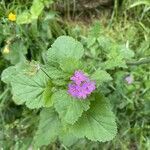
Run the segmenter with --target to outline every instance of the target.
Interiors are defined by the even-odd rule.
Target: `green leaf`
[[[50,49],[48,50],[47,55],[47,60],[50,62],[56,62],[60,64],[62,61],[63,60],[67,60],[65,59],[72,58],[78,60],[83,56],[84,51],[83,47],[81,43],[75,40],[71,37],[67,36],[60,36],[60,37],[56,39],[56,40],[52,45]]]
[[[14,150],[16,150],[20,149],[21,150],[26,150],[30,148],[32,143],[32,138],[30,137],[24,137],[23,139],[19,139],[18,142],[16,142],[15,146],[16,144],[16,149],[14,147]],[[18,145],[18,143],[19,143],[19,144]]]
[[[125,61],[120,57],[118,57],[120,56],[116,57],[116,59],[114,58],[115,59],[111,59],[105,62],[104,65],[104,69],[113,69],[117,67],[120,68],[127,68]]]
[[[90,30],[90,36],[98,38],[98,37],[102,31],[102,27],[100,23],[101,22],[95,21],[97,22],[94,22]]]
[[[120,45],[119,49],[120,47],[120,54],[121,54],[123,58],[128,59],[132,59],[130,58],[134,57],[134,52],[130,49],[128,49],[130,48],[125,46],[127,45]]]
[[[31,7],[29,11],[25,11],[18,15],[17,18],[17,24],[27,24],[32,22],[33,20],[38,19],[39,15],[41,14],[43,10],[45,5],[48,5],[53,3],[53,0],[33,0],[32,6]]]
[[[32,20],[31,15],[29,11],[26,11],[22,13],[17,16],[17,24],[27,24],[32,22]]]
[[[6,83],[7,83],[7,84],[11,82],[13,76],[17,74],[16,71],[15,67],[13,66],[11,66],[9,67],[2,72],[1,76],[1,80]]]
[[[16,41],[10,45],[9,50],[10,52],[9,53],[4,55],[5,58],[11,62],[11,64],[16,64],[20,62],[25,60],[25,54],[27,54],[27,48],[22,41],[18,40],[20,41]]]
[[[69,78],[68,74],[64,73],[61,69],[57,69],[56,67],[48,66],[44,66],[42,67],[44,72],[49,76],[47,77],[50,77],[53,84],[57,86],[62,86],[67,84],[67,82],[66,82]]]
[[[125,59],[127,55],[120,50],[120,44],[119,46],[115,44],[112,44],[109,54],[107,56],[108,60],[104,62],[104,68],[107,69],[113,69],[117,67],[127,68],[126,64]]]
[[[21,62],[14,66],[11,66],[7,68],[4,70],[3,71],[1,75],[1,80],[6,83],[8,84],[12,81],[13,77],[20,73],[21,72],[25,71],[26,69],[25,68],[29,66],[29,61],[28,63],[25,59],[25,61]]]
[[[38,108],[43,107],[50,106],[52,105],[51,96],[51,86],[50,81],[46,74],[40,70],[32,74],[29,72],[24,73],[20,73],[13,77],[12,81],[11,82],[12,87],[13,99],[17,104],[20,104],[25,103],[27,106],[28,107],[32,109],[34,108]],[[49,88],[49,93],[48,91]]]
[[[64,145],[69,147],[78,141],[78,138],[74,135],[73,134],[68,132],[68,130],[64,131],[62,131],[62,132],[59,136],[60,142],[61,140]]]
[[[52,83],[56,86],[67,86],[68,83],[69,82],[61,79],[58,80],[53,80]]]
[[[37,19],[38,17],[41,13],[44,8],[44,2],[43,4],[42,0],[34,0],[32,5],[30,9],[31,15],[32,15],[32,19]]]
[[[44,4],[45,5],[48,7],[50,5],[55,1],[53,0],[41,0]]]
[[[140,5],[145,5],[150,6],[150,1],[148,0],[141,0],[136,2],[135,2],[131,5],[130,5],[128,9],[133,8]]]
[[[80,61],[72,58],[70,58],[62,60],[60,66],[63,71],[67,73],[71,73],[70,74],[74,73],[75,70],[80,70],[82,67],[82,65]]]
[[[90,101],[88,100],[84,100],[86,101],[76,99],[70,96],[67,92],[67,90],[61,90],[57,92],[52,95],[52,101],[54,102],[54,106],[56,110],[59,114],[60,118],[67,123],[72,124],[74,124],[82,114],[84,110],[85,111],[87,111],[89,109]]]
[[[111,39],[105,36],[101,35],[102,36],[99,36],[97,40],[99,45],[103,51],[104,52],[109,52],[110,49],[112,45],[112,43]]]
[[[96,42],[96,38],[95,38],[91,36],[89,36],[86,41],[87,45],[87,49],[88,48],[92,47],[95,43]]]
[[[51,99],[52,92],[50,91],[51,89],[51,85],[52,87],[51,82],[49,82],[44,90],[43,94],[44,104],[45,107],[51,107],[53,105],[53,101]]]
[[[55,67],[49,66],[45,66],[47,67],[43,67],[44,70],[50,78],[55,80],[60,79],[64,79],[68,78],[68,74],[65,74],[62,70]]]
[[[112,79],[112,77],[110,76],[111,75],[106,72],[106,71],[99,69],[97,70],[92,74],[91,79],[95,81],[96,81],[97,86],[98,85],[101,85],[105,82],[111,81]]]
[[[121,44],[121,45],[114,42],[108,41],[108,45],[107,42],[103,45],[103,43],[102,46],[103,50],[106,51],[106,55],[107,59],[104,63],[101,64],[104,70],[105,69],[108,69],[121,68],[119,67],[123,68],[127,68],[126,61],[128,59],[132,58],[134,56],[134,52],[131,50],[130,50],[128,46],[124,45]],[[102,43],[104,42],[100,42]]]
[[[36,147],[41,147],[42,145],[46,145],[50,144],[50,143],[55,141],[60,132],[61,128],[61,124],[57,114],[54,110],[53,108],[46,108],[48,109],[43,109],[40,114],[40,122],[38,128],[38,129],[34,138],[34,142]]]
[[[98,141],[103,142],[111,140],[114,138],[117,132],[117,127],[115,121],[115,117],[111,110],[109,105],[106,99],[102,96],[97,95],[96,98],[96,100],[91,104],[91,108],[86,112],[84,112],[82,116],[74,125],[70,126],[70,131],[79,138],[87,137],[89,139],[93,141]]]

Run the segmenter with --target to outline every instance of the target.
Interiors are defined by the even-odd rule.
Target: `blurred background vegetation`
[[[35,9],[36,15],[30,18],[28,12],[32,7],[34,3],[30,0],[1,0],[0,3],[0,75],[4,69],[11,65],[14,65],[26,58],[29,60],[33,59],[41,62],[45,61],[43,57],[46,51],[57,37],[61,35],[68,35],[73,37],[80,41],[87,47],[85,40],[90,35],[93,39],[98,35],[103,34],[108,37],[111,37],[114,41],[125,44],[133,50],[135,54],[133,61],[127,63],[129,67],[123,70],[121,69],[113,73],[114,81],[112,94],[110,98],[113,109],[117,117],[118,133],[115,139],[107,143],[92,142],[85,139],[79,141],[69,148],[64,146],[58,141],[42,149],[55,149],[92,150],[145,150],[150,149],[150,59],[150,0],[144,0],[78,0],[44,0],[44,7],[42,7],[41,12],[38,12],[40,8],[38,7]],[[39,111],[35,110],[30,110],[24,106],[17,106],[12,100],[11,90],[9,85],[6,85],[0,81],[0,149],[9,150],[23,150],[32,149],[31,143],[34,132],[37,125]],[[134,78],[134,82],[128,86],[124,79],[124,75],[132,75]],[[11,12],[15,14],[18,20],[14,21],[9,21],[8,16]],[[92,49],[98,48],[95,42]],[[102,43],[107,45],[107,41],[103,39]]]

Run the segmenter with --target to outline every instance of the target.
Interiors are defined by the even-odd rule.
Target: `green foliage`
[[[57,114],[54,110],[53,108],[49,108],[47,109],[43,109],[40,114],[40,122],[38,128],[38,129],[34,138],[35,143],[35,147],[41,147],[43,145],[48,145],[50,143],[55,141],[60,132],[61,128],[61,124]]]
[[[30,9],[31,14],[32,18],[33,19],[37,19],[38,17],[41,13],[44,8],[44,5],[42,0],[34,0],[32,5]]]
[[[112,80],[112,77],[110,76],[111,75],[106,72],[106,71],[99,69],[98,69],[92,74],[91,79],[95,81],[96,81],[97,85],[98,87],[98,85],[102,85],[104,83]]]
[[[56,110],[59,114],[59,115],[63,122],[64,121],[69,124],[74,124],[81,116],[83,112],[83,111],[87,111],[90,107],[89,108],[90,102],[89,100],[83,101],[81,100],[80,102],[79,100],[74,98],[69,95],[68,94],[66,90],[62,90],[57,92],[52,95],[52,101],[54,101],[54,106]]]
[[[104,63],[104,68],[107,69],[113,69],[117,67],[127,68],[125,61],[124,61],[122,56],[120,55],[119,57],[117,53],[113,53],[109,55],[110,59]]]
[[[16,64],[20,62],[25,60],[25,56],[27,53],[27,47],[26,47],[24,42],[20,40],[13,42],[9,47],[8,45],[9,53],[4,54],[4,57],[12,63],[10,64]],[[7,47],[6,45],[5,49]]]
[[[83,67],[82,63],[78,60],[71,58],[66,58],[68,59],[64,59],[63,62],[62,60],[60,66],[63,71],[67,73],[74,74],[72,73],[76,70],[81,70]]]
[[[106,141],[110,140],[115,136],[116,132],[116,128],[114,116],[113,116],[109,107],[105,104],[106,100],[96,95],[91,95],[85,100],[80,100],[73,97],[67,93],[67,89],[69,82],[70,77],[73,75],[74,71],[84,65],[82,58],[84,54],[84,50],[81,43],[68,36],[62,36],[57,39],[48,51],[45,59],[47,64],[42,65],[36,62],[27,63],[29,62],[17,64],[16,66],[12,66],[5,70],[2,75],[2,80],[7,83],[11,83],[12,89],[13,99],[16,104],[21,104],[25,103],[28,108],[32,109],[36,108],[36,109],[44,107],[52,107],[47,109],[43,109],[41,113],[40,122],[38,130],[34,139],[37,147],[48,144],[54,140],[58,135],[60,129],[60,139],[69,145],[68,140],[68,136],[73,133],[76,137],[72,137],[73,139],[85,137],[95,141]],[[91,78],[96,81],[97,85],[108,81],[112,79],[110,75],[106,71],[97,69],[93,74],[87,72]],[[66,136],[61,136],[61,131],[63,134],[68,127],[71,133],[66,133],[65,132]],[[94,134],[87,131],[90,129],[94,129]],[[98,123],[94,122],[93,117],[98,119]],[[87,118],[88,113],[91,124],[88,122]],[[92,107],[90,109],[90,102],[94,103]],[[83,128],[85,128],[85,134],[83,134]],[[55,114],[59,113],[59,118]],[[102,134],[99,133],[100,130]],[[62,129],[59,127],[62,126]],[[108,123],[110,124],[108,127]]]
[[[47,56],[47,61],[50,65],[54,65],[54,63],[59,64],[62,71],[67,73],[69,74],[73,74],[74,71],[82,68],[82,64],[81,64],[80,60],[82,57],[84,53],[84,50],[82,44],[77,41],[76,41],[72,38],[68,36],[62,36],[58,38],[57,39],[52,45],[50,49],[48,49]],[[62,75],[63,76],[64,72]],[[57,73],[56,74],[57,76]]]
[[[82,137],[86,137],[91,140],[94,141],[98,141],[103,142],[108,141],[113,139],[116,134],[117,130],[116,128],[115,117],[113,113],[111,112],[110,107],[107,100],[102,96],[96,95],[95,99],[97,99],[92,104],[89,110],[83,114],[83,116],[71,127],[71,131],[78,137],[80,138]]]
[[[88,57],[89,57],[93,59],[99,60],[100,63],[98,64],[104,69],[108,69],[112,70],[116,68],[127,68],[126,63],[126,61],[134,57],[134,53],[132,49],[130,49],[128,45],[125,45],[121,43],[115,41],[111,38],[106,36],[102,31],[102,29],[101,25],[97,22],[95,22],[92,27],[90,31],[92,31],[92,35],[90,32],[87,38],[85,38],[86,45],[89,50]],[[97,32],[97,35],[93,34],[93,30],[94,32],[96,30]],[[98,31],[97,31],[98,29],[100,30]]]
[[[42,69],[45,70],[45,71],[49,77],[53,80],[59,80],[63,79],[67,77],[67,74],[63,73],[63,71],[55,67],[47,65],[48,66],[46,66]]]
[[[68,132],[68,130],[61,132],[59,136],[60,141],[62,141],[62,143],[66,146],[70,147],[71,146],[78,141],[78,138],[74,135],[73,134]]]
[[[17,72],[16,71],[15,67],[14,66],[10,66],[10,67],[4,70],[1,76],[1,80],[6,83],[7,83],[7,84],[11,82],[13,76],[15,76]]]
[[[31,6],[30,10],[27,10],[23,12],[17,16],[17,24],[26,24],[30,23],[35,20],[37,20],[39,16],[42,12],[46,4],[47,5],[48,5],[53,3],[53,0],[48,0],[50,1],[46,0],[33,0],[32,6]]]
[[[29,11],[25,11],[23,12],[21,13],[23,14],[18,15],[17,19],[17,23],[20,24],[27,24],[32,22],[31,15]]]
[[[51,105],[51,94],[50,89],[52,88],[51,85],[49,78],[49,77],[40,70],[38,70],[37,66],[32,64],[28,66],[25,66],[29,68],[25,70],[24,70],[16,68],[18,66],[14,67],[11,67],[5,70],[2,76],[2,80],[6,82],[11,82],[13,95],[13,100],[18,104],[22,104],[25,102],[28,107],[32,109]],[[48,91],[47,92],[47,87],[50,90]]]
[[[148,0],[137,0],[139,1],[135,2],[128,7],[131,8],[141,5],[145,5],[150,6],[150,1]]]
[[[68,59],[72,59],[70,58],[77,60],[78,60],[83,56],[84,52],[84,50],[82,44],[77,41],[76,42],[73,38],[66,36],[62,36],[58,38],[57,39],[52,45],[50,49],[48,50],[47,55],[48,56],[47,60],[50,62],[58,62],[60,65],[62,61],[66,61]]]

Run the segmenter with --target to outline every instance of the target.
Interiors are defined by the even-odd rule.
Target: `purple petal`
[[[125,79],[128,84],[132,84],[133,82],[133,77],[130,75],[125,78]]]
[[[86,99],[88,95],[89,96],[96,88],[96,83],[92,81],[90,81],[90,80],[87,76],[86,77],[82,71],[75,71],[74,75],[69,79],[73,81],[72,83],[68,85],[68,93],[74,97],[78,98],[79,99]]]

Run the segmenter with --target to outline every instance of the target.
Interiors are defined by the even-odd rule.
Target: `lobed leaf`
[[[17,16],[17,24],[26,24],[30,23],[34,20],[38,19],[39,16],[42,12],[46,4],[47,5],[54,3],[53,2],[53,0],[33,0],[32,6],[31,6],[30,10],[22,12],[22,13]]]
[[[119,56],[118,57],[110,59],[105,62],[104,61],[103,68],[105,69],[109,69],[122,68],[127,68],[127,66],[125,60],[123,60],[123,58]]]
[[[78,141],[78,138],[74,135],[71,133],[66,129],[65,131],[63,130],[59,136],[60,141],[62,141],[62,142],[65,146],[69,146],[68,147],[72,145]]]
[[[104,84],[102,83],[110,81],[112,80],[112,76],[111,78],[110,74],[103,70],[99,69],[97,70],[91,75],[91,79],[97,82],[95,83],[98,85]]]
[[[62,60],[60,66],[63,71],[67,73],[72,74],[76,71],[74,70],[80,70],[82,67],[82,65],[80,61],[72,58],[70,58]]]
[[[82,114],[83,112],[88,110],[89,109],[90,101],[88,100],[78,100],[72,97],[68,94],[66,90],[61,90],[57,92],[55,92],[52,96],[52,101],[54,102],[54,106],[56,110],[59,114],[59,117],[64,121],[67,123],[72,124],[74,124]]]
[[[14,66],[11,66],[7,68],[4,70],[3,71],[1,75],[1,80],[6,83],[8,84],[11,83],[12,80],[14,76],[15,76],[21,72],[23,72],[27,69],[25,68],[28,68],[29,64],[27,61],[23,61]]]
[[[17,18],[17,24],[27,24],[32,22],[32,20],[31,15],[29,11],[24,11],[24,12],[18,15]]]
[[[91,107],[88,111],[84,112],[82,116],[75,124],[70,127],[70,131],[79,138],[87,137],[89,139],[93,141],[98,141],[103,142],[111,140],[114,138],[117,132],[117,127],[115,121],[115,117],[111,110],[107,101],[107,99],[102,96],[97,95],[96,98],[96,100],[92,103]]]
[[[2,72],[1,76],[1,80],[6,83],[8,83],[6,84],[10,83],[14,75],[15,77],[16,73],[17,75],[16,70],[14,66],[11,66],[9,67]]]
[[[19,105],[25,103],[29,108],[34,109],[32,108],[48,107],[52,106],[53,102],[52,103],[51,98],[52,90],[51,92],[52,86],[52,84],[49,77],[41,70],[38,70],[38,64],[35,63],[37,62],[32,62],[30,63],[26,61],[20,63],[15,66],[11,66],[3,71],[1,79],[6,83],[11,83],[12,87],[13,100]]]
[[[8,54],[4,54],[4,57],[12,63],[10,64],[14,64],[14,65],[22,61],[25,61],[25,56],[27,53],[27,46],[26,48],[25,43],[19,40],[17,41],[16,41],[11,44],[10,43],[9,49],[9,53]]]
[[[52,105],[51,96],[51,87],[52,89],[48,76],[40,70],[34,75],[29,75],[24,73],[20,73],[13,77],[13,78],[11,82],[12,86],[13,100],[18,104],[26,103],[24,104],[28,105],[26,106],[32,109],[35,108],[46,107],[48,103],[48,106],[50,106]],[[50,90],[47,92],[48,88]]]
[[[54,110],[53,108],[47,108],[46,110],[46,108],[42,110],[40,114],[40,120],[39,124],[38,129],[34,137],[34,143],[36,147],[41,147],[41,146],[50,144],[50,143],[55,141],[60,132],[61,128],[61,124],[57,114]]]
[[[84,51],[83,47],[81,43],[75,40],[71,37],[67,36],[61,36],[56,39],[56,40],[52,45],[50,49],[48,49],[47,56],[47,57],[48,62],[58,62],[60,64],[62,60],[65,60],[69,58],[73,58],[77,60],[79,60],[83,55]]]
[[[44,70],[47,74],[52,80],[55,79],[53,80],[57,80],[60,79],[58,80],[63,79],[68,79],[68,74],[65,74],[62,70],[52,66],[47,65],[46,67],[43,67]]]

